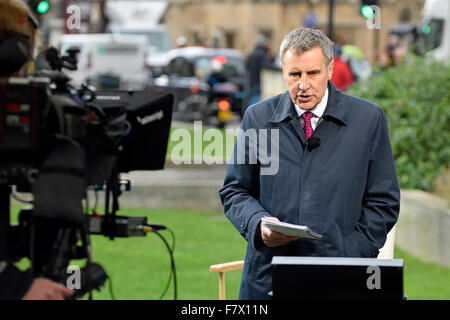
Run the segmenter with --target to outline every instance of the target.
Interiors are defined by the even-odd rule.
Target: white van
[[[66,50],[72,47],[76,47],[80,49],[78,57],[78,70],[74,71],[68,71],[67,74],[73,79],[72,81],[76,86],[86,82],[102,89],[130,89],[139,90],[147,88],[149,81],[149,77],[145,67],[145,62],[148,44],[146,36],[132,35],[110,34],[76,34],[72,35],[63,35],[60,39],[60,50],[63,55]]]
[[[168,63],[167,54],[173,47],[173,42],[169,31],[166,25],[161,23],[164,15],[168,9],[170,2],[166,0],[159,0],[143,1],[133,0],[116,0],[112,1],[105,1],[105,6],[104,10],[109,19],[107,28],[107,32],[125,34],[134,34],[145,35],[148,40],[148,48],[147,65],[154,78],[161,75],[163,69]]]
[[[450,0],[426,0],[422,14],[423,19],[422,22],[422,30],[425,42],[425,47],[430,50],[428,54],[439,60],[448,61],[450,60]]]
[[[153,77],[157,77],[161,75],[165,67],[167,67],[169,60],[168,55],[169,51],[173,49],[173,41],[167,26],[163,24],[148,24],[150,25],[135,23],[127,23],[129,24],[114,26],[110,26],[111,32],[115,33],[126,34],[143,35],[147,37],[148,43],[148,52],[146,60],[147,67],[149,68],[152,73]]]

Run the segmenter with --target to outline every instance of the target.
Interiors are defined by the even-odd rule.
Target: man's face
[[[333,62],[332,60],[327,68],[327,60],[320,47],[316,47],[305,52],[299,55],[295,53],[290,49],[286,51],[282,68],[283,72],[283,77],[288,87],[292,101],[304,110],[312,110],[322,99],[327,87],[327,81],[332,78]]]

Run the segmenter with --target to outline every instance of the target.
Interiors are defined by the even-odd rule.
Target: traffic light
[[[49,10],[50,6],[50,5],[49,1],[45,1],[40,1],[39,2],[36,8],[36,11],[41,14],[45,13]]]
[[[49,11],[50,7],[50,1],[46,0],[28,0],[28,3],[30,7],[33,12],[39,15],[43,14]]]
[[[375,12],[371,7],[373,5],[378,5],[379,0],[360,0],[360,12],[363,17],[367,19],[371,18],[374,16]]]

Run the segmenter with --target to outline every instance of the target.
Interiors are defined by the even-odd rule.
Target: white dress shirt
[[[315,130],[326,108],[328,99],[328,88],[327,88],[321,101],[321,102],[316,105],[313,109],[309,110],[305,110],[301,109],[298,105],[295,104],[295,108],[301,120],[302,125],[304,128],[304,120],[301,116],[303,113],[308,111],[312,113],[313,115],[311,119],[311,125],[313,129],[314,130]]]

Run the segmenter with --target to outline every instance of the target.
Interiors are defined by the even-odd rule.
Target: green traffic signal
[[[431,28],[430,25],[426,24],[424,26],[423,24],[422,30],[424,34],[429,34],[431,32]]]
[[[363,5],[361,8],[361,13],[365,18],[369,18],[373,17],[375,13],[373,9],[368,5]]]
[[[40,14],[46,13],[49,10],[50,6],[49,1],[40,1],[37,6],[36,9],[36,11]]]

